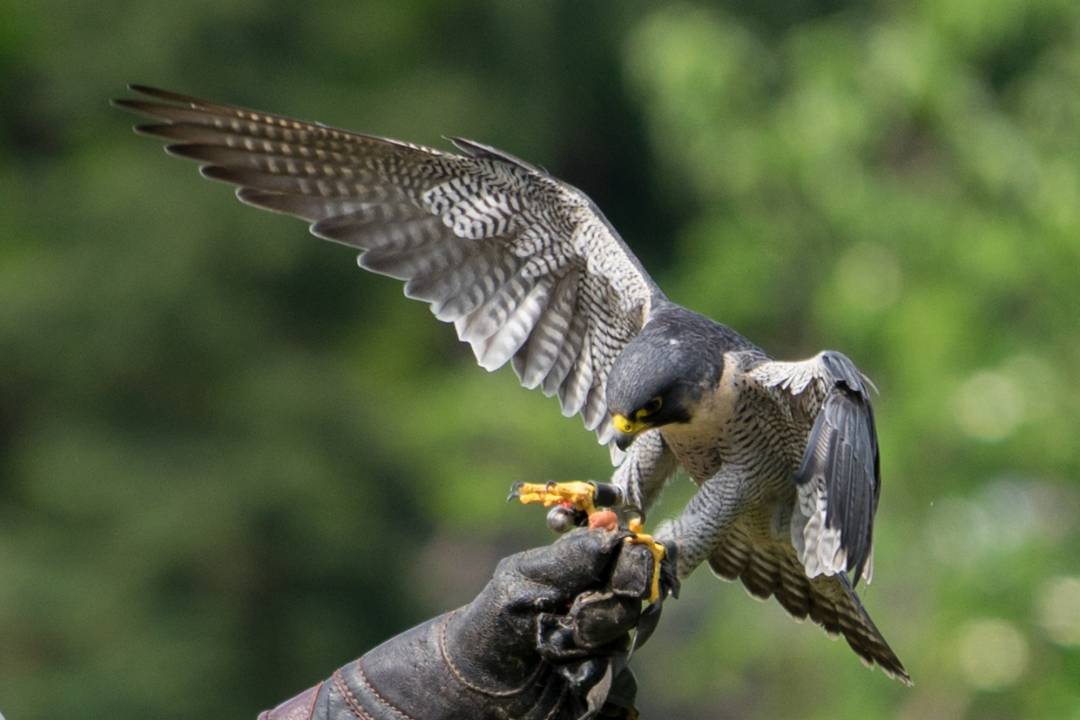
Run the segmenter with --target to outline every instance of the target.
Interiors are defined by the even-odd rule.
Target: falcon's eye
[[[638,418],[642,418],[650,416],[659,411],[662,406],[662,397],[658,396],[653,398],[636,413]]]

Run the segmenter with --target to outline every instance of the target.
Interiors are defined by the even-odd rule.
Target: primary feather
[[[453,139],[463,155],[216,103],[145,86],[131,88],[150,99],[117,99],[116,104],[160,121],[136,127],[140,133],[166,138],[169,153],[199,161],[203,176],[238,186],[237,197],[245,203],[307,220],[314,235],[358,248],[362,268],[403,280],[407,296],[427,301],[438,319],[453,323],[459,338],[469,343],[480,366],[493,371],[510,361],[524,384],[558,396],[565,415],[582,414],[587,429],[596,430],[602,443],[609,439],[604,400],[605,377],[620,349],[646,322],[654,299],[663,295],[593,203],[583,193],[507,153],[465,139]]]

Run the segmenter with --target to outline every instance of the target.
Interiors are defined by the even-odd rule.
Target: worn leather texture
[[[633,705],[636,684],[626,665],[631,632],[641,616],[642,597],[647,596],[653,559],[644,547],[626,544],[627,532],[579,529],[566,534],[553,544],[514,555],[502,560],[485,589],[467,606],[428,621],[393,638],[334,672],[327,680],[259,716],[259,720],[574,720],[581,718],[637,718]]]

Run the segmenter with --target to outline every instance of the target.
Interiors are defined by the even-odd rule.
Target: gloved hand
[[[636,686],[626,663],[631,632],[641,616],[642,599],[648,596],[653,562],[646,548],[625,543],[626,531],[577,529],[548,545],[504,558],[485,589],[467,606],[433,619],[385,642],[359,659],[335,671],[329,679],[260,716],[260,720],[439,720],[623,718],[637,718],[633,705]]]

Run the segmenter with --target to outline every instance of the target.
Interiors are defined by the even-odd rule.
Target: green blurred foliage
[[[781,358],[803,357],[827,346],[847,351],[881,386],[878,407],[885,473],[870,610],[917,682],[908,690],[862,668],[845,646],[700,571],[668,607],[660,633],[636,659],[646,718],[1080,718],[1080,455],[1076,452],[1080,395],[1071,373],[1080,363],[1080,9],[1073,0],[685,3],[469,0],[462,2],[60,2],[5,3],[0,31],[0,588],[0,709],[9,719],[251,717],[392,634],[472,596],[501,555],[548,539],[541,512],[501,502],[511,481],[606,476],[608,454],[546,399],[519,389],[509,370],[488,377],[422,305],[404,302],[397,282],[357,273],[346,250],[307,238],[302,224],[247,209],[129,130],[130,119],[105,104],[132,80],[435,145],[442,134],[475,137],[537,162],[591,194],[673,298],[739,329]],[[661,515],[675,513],[692,489],[681,480],[665,496]]]

